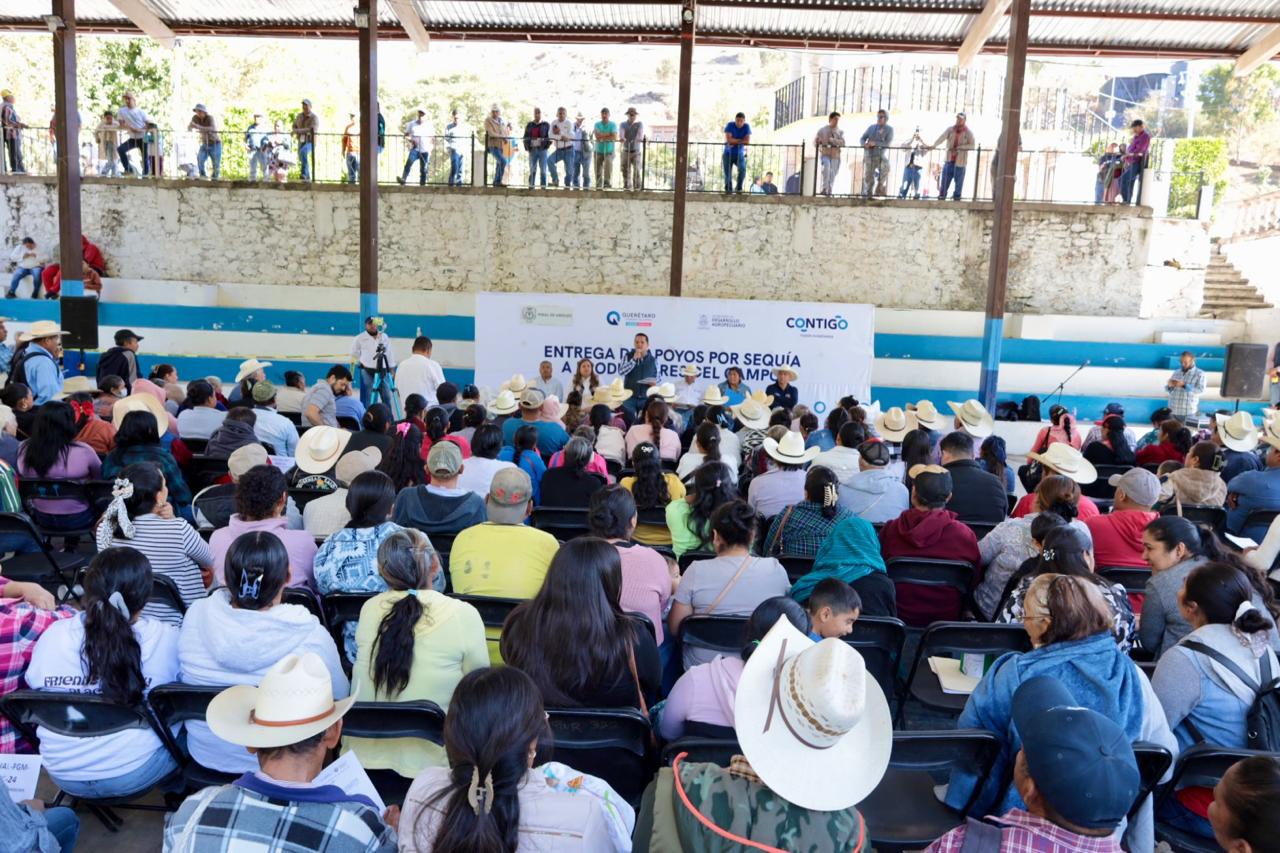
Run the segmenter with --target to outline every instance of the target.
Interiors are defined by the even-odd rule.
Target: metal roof
[[[1033,0],[1029,50],[1033,54],[1213,57],[1236,57],[1280,21],[1280,0]],[[700,44],[887,50],[955,51],[984,5],[984,0],[699,0],[697,32]],[[632,0],[615,3],[575,0],[544,2],[485,0],[410,0],[431,38],[565,42],[677,43],[680,5],[669,0]],[[356,37],[351,0],[139,0],[178,35],[215,35]],[[77,11],[79,29],[89,33],[139,33],[139,29],[108,0],[79,0]],[[47,5],[35,0],[0,0],[0,30],[41,30]],[[406,35],[387,2],[379,3],[382,38],[402,38]],[[1008,27],[1006,16],[985,44],[984,51],[1002,53]]]

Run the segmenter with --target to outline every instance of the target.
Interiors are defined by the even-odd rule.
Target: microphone
[[[624,348],[620,351],[623,356],[625,360],[634,360],[635,356],[635,348]]]

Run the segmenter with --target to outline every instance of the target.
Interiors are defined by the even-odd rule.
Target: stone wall
[[[934,202],[885,202],[698,194],[688,204],[684,294],[691,296],[862,302],[903,309],[983,310],[992,212],[990,205]],[[386,187],[381,198],[380,287],[466,293],[487,290],[665,294],[668,286],[671,197],[664,194],[521,192]],[[130,278],[283,285],[358,286],[358,196],[350,186],[271,186],[88,178],[82,188],[84,232],[102,247],[112,275]],[[1016,208],[1008,293],[1010,313],[1136,316],[1144,309],[1143,280],[1154,226],[1146,211],[1132,208],[1026,204]],[[49,178],[9,178],[0,184],[0,233],[8,247],[28,233],[50,248],[56,243],[56,190]]]

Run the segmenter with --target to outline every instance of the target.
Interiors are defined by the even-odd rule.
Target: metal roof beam
[[[1280,24],[1270,28],[1262,33],[1261,37],[1242,54],[1237,61],[1234,70],[1234,76],[1239,77],[1247,76],[1259,66],[1271,60],[1280,50]]]
[[[166,49],[172,49],[175,45],[177,36],[146,4],[143,0],[110,0],[110,3],[124,15],[144,33]]]
[[[981,51],[984,45],[1002,21],[1011,4],[1011,0],[987,0],[985,7],[973,22],[965,36],[957,55],[958,64],[961,68],[968,66]]]
[[[418,52],[427,52],[430,48],[430,36],[424,25],[413,0],[387,0],[389,6],[394,12],[409,38],[416,45]]]

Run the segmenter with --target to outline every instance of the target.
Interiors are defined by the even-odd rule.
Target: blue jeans
[[[345,158],[347,173],[347,182],[353,184],[358,183],[359,179],[360,162],[359,155],[352,153],[348,153]]]
[[[552,185],[559,185],[559,180],[557,164],[564,163],[564,185],[568,187],[571,183],[574,166],[573,148],[556,149],[548,158],[551,179]]]
[[[725,151],[722,156],[725,192],[729,193],[733,192],[742,193],[746,170],[746,158],[744,150],[739,146],[731,150]],[[737,169],[736,191],[734,188],[731,177],[734,165]]]
[[[267,175],[268,168],[267,163],[267,153],[261,150],[253,150],[249,156],[249,162],[250,180],[253,181],[259,180],[260,175],[264,180]]]
[[[361,402],[366,408],[369,406],[375,378],[375,370],[361,366],[360,368],[360,392],[359,394]]]
[[[449,186],[463,186],[463,155],[455,150],[450,152],[451,165],[449,179]]]
[[[488,154],[494,158],[495,162],[495,166],[493,176],[493,186],[501,186],[506,167],[508,160],[504,155],[501,148],[491,147],[487,149]]]
[[[548,153],[545,148],[535,148],[528,151],[529,165],[529,187],[534,188],[535,180],[540,174],[540,184],[543,189],[547,186]]]
[[[33,269],[20,268],[16,269],[11,278],[8,294],[16,294],[17,288],[23,277],[29,275],[32,277],[33,285],[32,298],[38,298],[42,283],[42,267],[31,268]]]
[[[79,818],[71,808],[63,806],[45,808],[43,815],[49,831],[58,842],[62,853],[73,853],[78,837],[80,826]]]
[[[1120,194],[1122,201],[1126,204],[1133,202],[1133,193],[1135,185],[1142,170],[1141,162],[1139,161],[1127,166],[1122,173],[1120,179],[1121,183],[1120,190]]]
[[[23,173],[25,170],[22,156],[21,143],[21,129],[13,129],[13,134],[4,140],[6,150],[8,154],[10,163],[10,170],[14,173]]]
[[[143,160],[144,173],[146,170],[146,161],[144,141],[140,138],[130,138],[117,147],[117,151],[126,173],[130,174],[134,174],[134,169],[128,157],[128,152],[132,150],[136,150],[140,152],[140,156]]]
[[[962,193],[965,171],[965,167],[957,165],[953,162],[949,161],[943,165],[941,176],[939,200],[945,199],[949,188],[954,180],[954,191],[953,200],[960,201]]]
[[[205,162],[207,158],[212,161],[212,180],[220,179],[220,169],[222,154],[222,145],[220,141],[210,144],[201,144],[198,149],[197,156],[198,173],[200,177],[206,177]]]
[[[573,151],[570,170],[572,176],[571,185],[576,188],[591,188],[591,155]]]
[[[427,178],[427,173],[429,161],[429,152],[421,151],[417,149],[412,149],[408,152],[408,156],[401,177],[401,183],[406,183],[415,161],[419,166],[419,182],[420,186],[425,186]]]
[[[60,780],[51,772],[50,776],[61,790],[72,796],[99,799],[128,796],[148,790],[171,774],[177,769],[177,765],[167,750],[161,746],[145,762],[134,771],[122,775],[104,779],[65,781]]]
[[[301,176],[301,180],[309,182],[312,178],[311,165],[312,167],[312,157],[314,150],[314,143],[310,142],[304,142],[299,146],[298,152]]]
[[[920,194],[920,184],[921,166],[909,166],[904,168],[903,180],[899,192],[899,199],[906,199],[909,194],[914,198],[918,199]]]
[[[1095,184],[1094,204],[1103,204],[1105,188],[1102,180],[1098,179]]]

